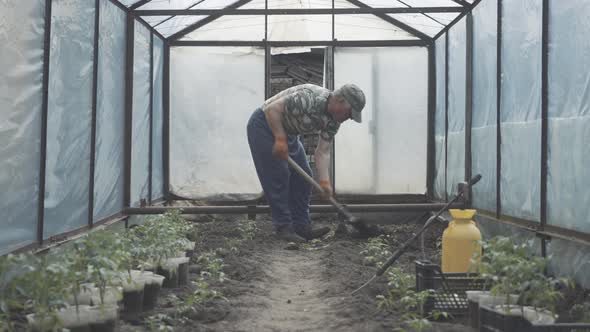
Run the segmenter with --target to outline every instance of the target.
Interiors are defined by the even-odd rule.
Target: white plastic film
[[[590,233],[590,192],[588,188],[590,181],[590,122],[590,72],[586,69],[590,59],[590,25],[587,18],[590,14],[590,2],[582,0],[558,1],[550,0],[550,18],[551,26],[549,38],[550,42],[549,63],[549,113],[548,177],[547,193],[548,223],[553,225],[583,232]],[[587,263],[585,270],[590,271]],[[590,261],[586,253],[586,262]]]
[[[502,84],[501,107],[501,208],[502,214],[529,220],[538,221],[540,217],[541,117],[541,54],[542,2],[535,0],[503,0],[502,39]]]
[[[90,163],[90,144],[92,100],[93,61],[94,39],[94,1],[59,0],[53,2],[51,28],[51,50],[49,74],[49,92],[48,109],[46,179],[44,238],[76,229],[87,224],[88,220]]]
[[[435,44],[436,66],[436,102],[435,125],[435,165],[434,194],[436,199],[441,200],[446,200],[446,184],[445,180],[446,172],[446,140],[445,136],[446,122],[446,39],[444,35],[437,39]]]
[[[246,136],[246,125],[249,118],[256,108],[261,106],[264,100],[264,56],[263,52],[249,53],[250,48],[179,47],[171,49],[170,114],[171,189],[174,193],[195,198],[225,197],[238,196],[242,198],[250,194],[257,195],[262,192],[252,159]]]
[[[447,193],[449,198],[454,197],[457,193],[457,183],[464,181],[465,175],[465,109],[466,101],[465,97],[466,89],[466,21],[462,20],[449,30],[448,47],[448,105],[447,166]]]
[[[33,242],[36,238],[38,202],[40,137],[41,129],[42,95],[45,7],[45,2],[40,0],[22,1],[13,0],[0,2],[0,74],[0,138],[0,189],[0,211],[2,211],[0,241],[0,255]]]
[[[482,179],[473,188],[473,205],[477,208],[495,212],[496,207],[497,151],[497,77],[496,65],[497,35],[497,0],[487,0],[480,3],[473,12],[473,90],[472,137],[472,174],[482,174]]]
[[[152,199],[155,200],[163,197],[164,192],[163,183],[163,156],[162,152],[163,112],[163,100],[162,96],[163,90],[163,60],[164,52],[163,41],[154,36],[153,45],[153,94],[152,133]]]
[[[336,192],[341,193],[368,194],[425,193],[426,189],[427,73],[427,52],[425,48],[414,47],[396,48],[335,48],[335,88],[347,83],[356,83],[364,92],[367,100],[363,113],[363,123],[347,122],[342,125],[335,139],[335,174]]]
[[[132,124],[131,183],[131,205],[138,205],[141,199],[148,199],[148,194],[149,168],[150,102],[150,33],[148,29],[136,21],[135,26],[133,73],[133,101]]]
[[[126,13],[108,0],[100,1],[99,18],[99,41],[97,95],[96,133],[94,186],[94,214],[93,218],[95,222],[122,211],[123,207],[124,181],[124,148],[125,80],[125,65],[126,41]]]

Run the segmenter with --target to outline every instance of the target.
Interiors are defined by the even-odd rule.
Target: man
[[[319,141],[314,154],[319,183],[323,190],[324,199],[332,195],[329,173],[331,142],[341,123],[349,119],[361,123],[361,111],[365,104],[365,95],[355,84],[347,84],[333,92],[316,85],[304,84],[284,90],[268,100],[252,114],[247,127],[248,140],[257,173],[271,209],[273,226],[277,237],[292,242],[301,242],[324,236],[330,229],[326,227],[313,230],[310,225],[309,210],[311,187],[301,176],[289,168],[287,161],[289,156],[311,176],[311,170],[298,134],[319,133]]]

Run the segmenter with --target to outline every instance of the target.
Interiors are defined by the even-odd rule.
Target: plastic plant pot
[[[123,312],[128,315],[135,315],[141,312],[143,307],[144,287],[145,283],[142,279],[132,273],[131,278],[133,279],[130,281],[126,280],[122,285],[123,289],[123,305],[124,309]]]
[[[163,287],[168,288],[175,288],[179,286],[179,279],[182,279],[183,282],[188,282],[188,267],[189,257],[179,257],[177,258],[171,258],[166,260],[158,270],[157,274],[164,276],[166,279],[164,280]],[[179,278],[179,272],[185,273],[186,277],[184,276]],[[180,271],[179,266],[183,264],[187,265],[182,267],[182,271]]]
[[[186,252],[186,257],[192,258],[193,254],[194,256],[196,242],[189,242],[185,248]]]
[[[93,314],[93,318],[90,322],[90,328],[91,332],[111,332],[115,331],[116,325],[118,318],[118,309],[117,305],[110,305],[94,306],[90,308],[90,312]]]
[[[479,300],[480,296],[484,295],[488,295],[491,293],[488,291],[466,291],[466,295],[468,300],[468,306],[470,322],[470,327],[477,329],[479,326]]]
[[[74,332],[91,332],[89,322],[91,320],[92,316],[89,311],[90,306],[86,305],[79,305],[78,307],[74,306],[67,307],[57,312],[54,317],[44,317],[42,318],[35,314],[30,314],[26,316],[31,331],[45,332],[46,331],[53,331],[57,327],[62,327]]]
[[[152,310],[156,307],[161,288],[165,278],[166,277],[155,274],[151,275],[153,276],[148,277],[145,284],[144,291],[143,310],[145,311]]]

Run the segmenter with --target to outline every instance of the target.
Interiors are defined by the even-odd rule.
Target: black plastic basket
[[[415,261],[416,277],[416,291],[432,290],[432,294],[428,298],[423,305],[422,310],[422,315],[427,315],[435,311],[446,312],[454,316],[463,316],[467,314],[469,308],[466,291],[471,290],[485,290],[486,285],[483,279],[479,278],[477,274],[457,273],[442,273],[439,266],[430,262],[424,261]]]
[[[559,323],[547,325],[533,325],[523,317],[506,315],[485,306],[480,306],[479,312],[480,326],[479,331],[482,332],[590,332],[590,323]]]

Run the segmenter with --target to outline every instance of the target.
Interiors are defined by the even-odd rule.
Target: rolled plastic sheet
[[[383,48],[336,48],[335,53],[335,88],[347,83],[356,83],[364,92],[367,100],[363,113],[363,123],[349,121],[343,124],[335,138],[335,184],[337,193],[368,194],[386,194],[409,193],[422,194],[426,192],[426,171],[427,105],[428,57],[426,48],[416,47]]]
[[[94,1],[61,0],[53,2],[51,28],[51,50],[49,74],[49,89],[47,135],[47,149],[44,235],[45,239],[51,236],[76,229],[87,224],[88,220],[90,164],[90,146],[92,97],[94,34]]]
[[[554,225],[590,234],[590,166],[590,100],[590,73],[587,69],[590,59],[590,24],[587,19],[590,14],[590,2],[582,0],[558,1],[550,0],[550,20],[549,85],[549,112],[548,179],[547,193],[548,215],[548,223]]]
[[[502,80],[501,113],[501,214],[534,221],[538,221],[540,217],[541,117],[541,56],[542,2],[535,0],[504,0],[503,5],[502,36]]]
[[[446,39],[444,35],[437,39],[435,44],[436,66],[436,100],[435,123],[435,165],[434,194],[436,199],[441,200],[446,200],[446,184],[445,180],[446,174],[446,139],[445,135],[446,125]]]
[[[148,199],[149,193],[149,157],[150,115],[150,54],[151,50],[150,45],[150,32],[145,26],[135,21],[134,57],[133,64],[133,99],[132,122],[131,185],[131,206],[139,205],[142,199]]]
[[[264,52],[252,52],[250,48],[208,47],[177,47],[171,49],[170,106],[170,157],[171,169],[170,173],[171,189],[175,194],[194,198],[241,199],[257,197],[262,191],[254,166],[247,140],[246,126],[251,114],[264,103]]]
[[[465,180],[465,109],[466,101],[465,97],[466,89],[466,20],[462,20],[449,30],[448,75],[448,103],[447,166],[447,182],[446,184],[448,197],[451,198],[457,194],[457,184]]]
[[[39,161],[41,125],[44,40],[45,2],[40,0],[23,1],[12,0],[0,2],[0,95],[0,158],[0,201],[0,210],[2,214],[0,221],[0,255],[31,243],[36,240],[40,159]]]
[[[162,147],[163,141],[162,139],[163,127],[163,62],[164,50],[163,41],[154,35],[153,46],[153,94],[152,131],[152,199],[155,200],[163,197],[164,192],[163,183],[163,160]]]
[[[480,3],[473,11],[473,99],[472,128],[471,132],[472,138],[472,174],[482,174],[482,180],[472,188],[474,208],[491,211],[496,211],[497,147],[497,59],[496,53],[497,47],[497,0],[487,0]]]
[[[94,186],[94,222],[98,221],[122,211],[123,207],[124,185],[124,134],[125,112],[125,66],[126,42],[126,13],[109,1],[100,1],[99,41],[97,95],[96,134]]]

